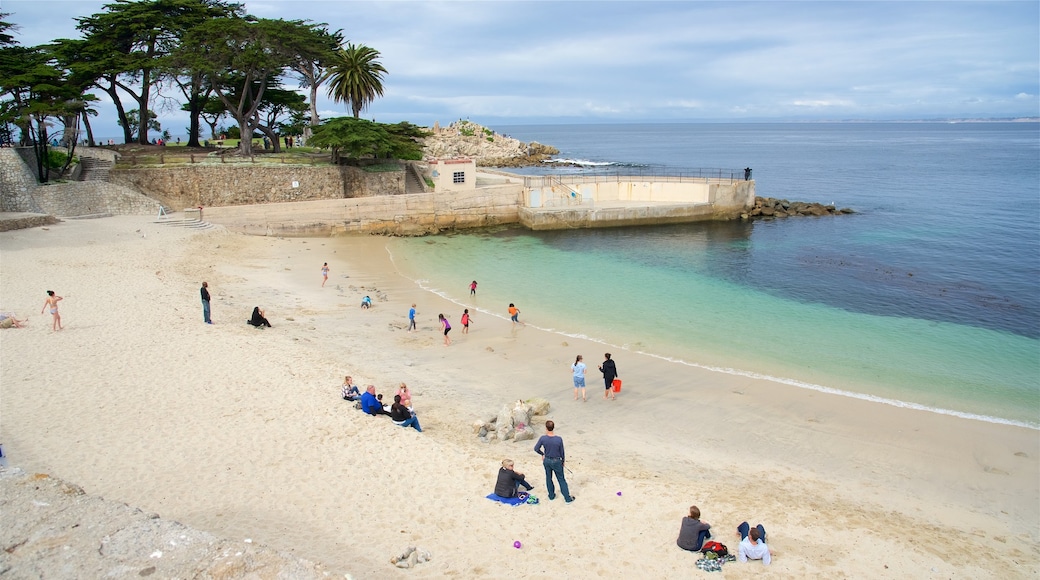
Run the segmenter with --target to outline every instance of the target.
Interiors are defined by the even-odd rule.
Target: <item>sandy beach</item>
[[[735,527],[744,520],[767,527],[774,564],[726,563],[720,578],[1036,578],[1040,573],[1040,435],[1036,430],[905,409],[698,369],[578,339],[511,324],[506,316],[476,316],[469,335],[461,334],[458,306],[420,288],[395,270],[382,238],[270,238],[174,228],[135,216],[64,222],[49,227],[0,233],[0,309],[31,318],[26,329],[0,330],[0,441],[11,465],[71,481],[90,493],[126,503],[216,535],[253,540],[361,578],[434,577],[483,578],[672,578],[697,576],[696,557],[674,545],[681,518],[696,504],[719,540],[736,552]],[[551,401],[550,413],[535,420],[539,434],[549,418],[566,443],[568,480],[576,502],[549,501],[535,442],[483,443],[470,426],[516,400],[535,397]],[[347,374],[391,397],[400,381],[412,387],[423,433],[364,415],[338,395]],[[534,486],[540,504],[513,508],[486,500],[502,458],[511,458]],[[609,348],[625,384],[616,401],[604,401],[597,365]],[[570,365],[578,353],[589,363],[589,402],[572,401]],[[409,545],[430,551],[434,558],[412,570],[398,570],[388,560]],[[50,314],[40,314],[48,289],[61,295],[62,332],[52,332]],[[202,280],[210,284],[214,325],[204,325],[198,295]],[[244,324],[254,306],[264,308],[273,328],[258,330]],[[453,345],[445,348],[437,313],[451,313]],[[408,306],[417,303],[418,332],[406,332]],[[358,307],[365,294],[376,301],[370,310]],[[330,266],[329,282],[321,288],[323,262]]]

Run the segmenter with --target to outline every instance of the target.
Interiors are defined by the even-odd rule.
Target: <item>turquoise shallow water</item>
[[[732,373],[769,376],[781,382],[814,389],[843,391],[898,404],[950,411],[979,418],[1037,426],[1037,340],[1009,333],[943,322],[851,312],[821,304],[797,302],[696,272],[697,256],[690,256],[691,267],[649,267],[589,248],[585,251],[561,250],[545,243],[541,236],[517,231],[392,240],[389,247],[399,268],[425,288],[459,302],[458,312],[450,313],[456,321],[463,307],[477,308],[476,320],[489,314],[505,318],[507,304],[516,302],[526,323],[570,336],[581,336],[628,349]],[[468,281],[479,280],[477,300],[468,299]]]
[[[758,195],[832,203],[857,210],[852,216],[541,233],[507,230],[390,241],[402,270],[424,279],[423,285],[459,301],[467,300],[469,280],[480,280],[479,307],[502,317],[509,302],[516,302],[529,323],[697,365],[765,375],[808,388],[841,390],[866,397],[1040,428],[1040,123],[926,124],[689,124],[497,127],[518,139],[552,144],[561,150],[560,157],[628,171],[687,168],[754,169]],[[586,172],[584,168],[525,169],[525,173]]]

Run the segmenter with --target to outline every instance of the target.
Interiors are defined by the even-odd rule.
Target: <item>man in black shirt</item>
[[[208,283],[204,281],[201,288],[201,299],[203,308],[204,322],[208,324],[212,324],[210,313],[210,295],[208,289]]]

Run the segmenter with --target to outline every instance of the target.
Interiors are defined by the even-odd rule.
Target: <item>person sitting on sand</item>
[[[765,566],[771,564],[771,553],[765,541],[766,533],[763,526],[760,524],[754,528],[750,528],[749,524],[745,520],[738,528],[738,535],[742,537],[738,550],[738,559],[741,563],[750,560],[761,560]]]
[[[359,400],[361,396],[358,388],[353,383],[352,376],[346,376],[341,389],[341,395],[344,400],[353,401]]]
[[[370,296],[366,296],[362,299],[361,303],[361,307],[367,309],[371,307],[372,303]]]
[[[368,385],[365,393],[361,395],[361,409],[367,414],[375,416],[378,415],[390,415],[383,407],[381,401],[377,398],[374,385]]]
[[[677,544],[682,549],[695,552],[700,551],[705,540],[711,537],[710,530],[710,524],[700,521],[700,509],[696,506],[689,507],[689,516],[682,518]]]
[[[0,313],[0,329],[15,328],[23,328],[27,320],[18,320],[14,313]]]
[[[394,396],[400,396],[402,404],[410,410],[412,409],[411,393],[407,385],[402,381]]]
[[[510,459],[504,459],[499,471],[494,492],[498,497],[511,498],[516,497],[519,486],[523,485],[529,493],[534,487],[527,482],[523,473],[516,472],[514,469],[514,461]]]
[[[250,319],[247,323],[258,328],[265,327],[272,327],[269,322],[265,317],[265,313],[257,306],[255,306]]]
[[[400,395],[395,395],[393,404],[389,413],[392,421],[397,425],[404,427],[413,427],[416,431],[423,432],[417,418],[406,406],[402,404]]]

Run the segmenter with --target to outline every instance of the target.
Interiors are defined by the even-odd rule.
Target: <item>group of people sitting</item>
[[[374,385],[368,385],[365,392],[361,393],[354,384],[351,376],[346,376],[341,389],[341,395],[344,400],[359,402],[361,410],[367,414],[374,416],[383,415],[389,416],[394,424],[404,427],[411,427],[422,433],[420,424],[413,410],[411,398],[411,392],[406,384],[402,382],[394,395],[394,403],[388,406],[384,406],[381,393],[377,395]]]
[[[760,524],[753,529],[746,521],[737,526],[737,533],[741,539],[738,550],[737,560],[744,563],[750,560],[762,560],[764,565],[769,565],[771,561],[771,553],[766,543],[766,533],[764,527]],[[691,506],[687,517],[683,517],[677,542],[678,546],[682,549],[695,552],[700,551],[706,540],[711,538],[710,524],[700,521],[700,509],[696,506]]]

